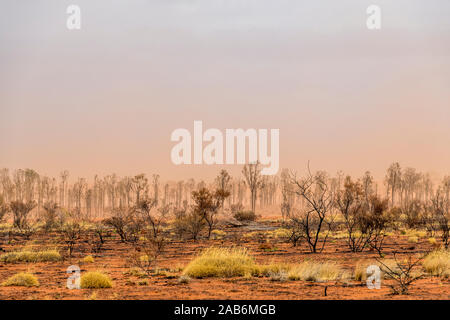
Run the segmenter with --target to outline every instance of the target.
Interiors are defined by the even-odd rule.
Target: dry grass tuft
[[[353,275],[354,280],[358,281],[363,282],[367,280],[367,268],[370,264],[366,262],[365,263],[361,262],[358,262],[355,267]]]
[[[432,252],[426,256],[422,264],[426,272],[432,275],[446,278],[450,278],[450,251],[446,250],[438,250]]]
[[[194,278],[215,277],[228,277],[243,276],[247,274],[258,274],[258,267],[255,262],[253,257],[249,254],[247,249],[243,248],[219,248],[213,247],[204,250],[201,254],[188,264],[184,270],[184,274]]]
[[[85,257],[84,257],[82,261],[85,263],[93,263],[95,262],[94,258],[90,255],[89,255]]]
[[[93,289],[106,288],[110,288],[114,285],[108,275],[106,275],[100,272],[86,272],[81,278],[81,288],[86,289],[86,288]]]
[[[288,273],[288,278],[291,280],[302,280],[307,281],[322,282],[338,280],[343,276],[344,272],[336,263],[332,262],[322,262],[306,261],[302,263],[293,267]]]
[[[408,242],[411,243],[418,243],[419,239],[417,236],[411,236],[409,237],[408,238]]]
[[[59,252],[56,250],[34,251],[25,250],[21,251],[9,252],[4,254],[0,256],[0,262],[7,263],[32,262],[30,263],[43,262],[49,262],[60,261],[62,258]]]
[[[12,276],[2,283],[2,286],[23,286],[28,287],[39,286],[39,282],[37,278],[32,274],[28,273],[19,273]]]

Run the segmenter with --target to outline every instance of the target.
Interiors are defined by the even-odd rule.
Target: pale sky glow
[[[54,176],[66,168],[74,176],[90,177],[114,172],[120,175],[159,173],[163,179],[212,178],[222,166],[174,166],[170,159],[170,133],[177,128],[193,129],[193,120],[202,120],[205,128],[275,128],[280,129],[280,168],[304,169],[309,159],[313,169],[323,169],[333,173],[339,170],[358,176],[370,169],[379,180],[392,161],[441,175],[450,173],[450,0],[375,0],[305,1],[283,0],[120,0],[40,0],[28,1],[2,0],[0,4],[0,167],[29,168]],[[382,28],[376,32],[366,29],[366,7],[376,3],[382,10]],[[70,31],[66,29],[66,9],[72,3],[81,7],[82,30]],[[240,172],[241,166],[223,166],[235,174]]]

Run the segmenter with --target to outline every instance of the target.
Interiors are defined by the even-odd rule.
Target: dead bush
[[[2,222],[6,215],[8,213],[10,209],[9,205],[5,202],[3,197],[0,194],[0,223]]]
[[[166,239],[161,236],[154,237],[150,231],[143,241],[135,245],[135,250],[130,259],[132,267],[139,269],[147,275],[154,273],[157,265],[158,259],[163,252],[166,243]]]
[[[254,221],[256,220],[256,216],[254,212],[252,211],[239,211],[234,214],[234,218],[238,220],[238,221],[245,222]]]
[[[403,214],[405,218],[405,223],[407,227],[412,229],[415,228],[420,227],[424,225],[424,210],[425,212],[424,204],[419,200],[414,200],[410,201],[405,201],[401,209],[402,216]]]
[[[156,209],[156,201],[152,199],[145,199],[147,200],[142,200],[136,205],[135,210],[137,218],[140,220],[145,228],[149,228],[150,232],[150,236],[156,239],[161,235],[163,225],[167,222],[167,218],[170,210],[170,206],[164,206]]]
[[[379,261],[381,271],[382,271],[386,279],[393,280],[394,284],[388,284],[391,289],[393,294],[400,295],[405,295],[409,293],[409,288],[412,283],[418,280],[423,277],[423,273],[415,271],[414,268],[419,265],[423,259],[422,257],[415,259],[410,255],[406,259],[398,260],[396,252],[394,252],[394,259],[391,264],[390,262],[377,259],[378,263]]]
[[[43,212],[44,225],[44,230],[49,231],[53,229],[57,226],[58,211],[59,207],[56,203],[52,202],[48,202],[43,205],[44,213]]]
[[[440,187],[432,197],[428,209],[430,213],[428,224],[432,229],[440,232],[442,242],[445,248],[449,248],[450,238],[450,211],[449,213],[450,205],[450,201]]]
[[[34,201],[23,202],[21,201],[12,201],[10,204],[10,208],[13,214],[13,220],[14,226],[18,228],[19,229],[23,229],[28,223],[28,218],[29,214],[36,206],[36,202]]]
[[[192,210],[187,211],[181,211],[177,212],[177,215],[174,224],[175,229],[177,234],[181,236],[187,235],[189,239],[197,240],[201,232],[206,226],[206,222],[203,216],[199,212]]]
[[[359,222],[360,226],[361,233],[369,235],[369,239],[367,243],[371,248],[377,251],[380,256],[382,255],[383,246],[386,235],[385,230],[387,228],[389,221],[389,216],[386,214],[388,206],[388,199],[381,199],[379,196],[375,195],[370,197],[367,210],[364,215],[362,215]]]
[[[291,181],[294,187],[295,192],[305,203],[303,207],[297,210],[291,217],[287,227],[291,230],[291,234],[305,240],[309,248],[312,253],[322,252],[335,219],[332,214],[334,203],[334,191],[330,188],[328,176],[323,172],[318,172],[313,175],[308,169],[308,175],[302,179],[298,179],[294,176],[291,177]],[[324,236],[320,235],[324,232]]]
[[[139,233],[142,227],[141,222],[135,214],[135,209],[117,209],[112,211],[113,212],[111,217],[104,220],[103,223],[107,226],[111,226],[119,236],[122,242],[136,242],[139,237]]]
[[[62,233],[67,247],[69,258],[72,257],[72,256],[75,246],[82,236],[83,230],[81,226],[78,222],[67,222],[62,228]]]

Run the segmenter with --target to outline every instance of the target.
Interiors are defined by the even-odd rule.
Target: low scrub
[[[256,220],[256,216],[254,212],[252,211],[240,211],[234,214],[234,218],[241,222],[254,221]]]
[[[34,263],[39,262],[49,262],[60,261],[62,258],[57,250],[35,251],[23,250],[25,251],[18,251],[6,253],[0,256],[0,262],[7,263],[30,262]]]
[[[228,234],[224,231],[220,230],[213,230],[211,234],[212,234],[213,239],[222,239]]]
[[[422,264],[426,272],[432,275],[441,277],[450,278],[450,251],[446,250],[437,250],[439,251],[434,251],[427,255],[424,260]]]
[[[354,280],[364,282],[367,280],[367,267],[370,265],[367,263],[358,262],[355,267],[353,275]]]
[[[273,273],[273,272],[269,274],[269,278],[271,281],[275,281],[284,282],[288,280],[288,275],[286,271],[281,271],[279,272]]]
[[[39,282],[37,278],[32,274],[28,273],[19,273],[12,276],[2,283],[2,286],[21,286],[30,287],[39,286]]]
[[[419,239],[417,236],[411,236],[409,237],[408,238],[408,242],[411,243],[418,243]]]
[[[100,272],[86,272],[81,278],[81,288],[86,289],[91,289],[110,288],[114,285],[109,277],[109,276]]]
[[[416,258],[411,254],[406,258],[399,260],[395,251],[394,254],[394,259],[381,260],[377,258],[376,259],[383,274],[383,278],[389,280],[393,280],[392,282],[387,284],[391,289],[393,294],[398,295],[405,295],[409,293],[409,289],[412,284],[423,277],[423,273],[415,268],[423,261],[423,257]]]
[[[258,269],[258,275],[263,276],[268,276],[270,277],[275,274],[281,274],[289,272],[293,267],[293,265],[284,263],[272,263],[268,264],[260,265]]]
[[[288,279],[293,280],[301,280],[306,281],[321,282],[332,281],[340,279],[343,275],[343,271],[336,263],[332,262],[322,262],[306,261],[302,263],[293,267],[288,273]]]
[[[328,262],[306,261],[300,264],[273,263],[258,265],[254,259],[245,248],[218,248],[212,247],[203,251],[201,254],[188,264],[184,270],[183,274],[195,278],[218,277],[237,277],[242,276],[246,277],[259,276],[268,277],[274,281],[299,280],[321,282],[338,280],[346,276],[341,268],[335,262]]]
[[[95,258],[94,260],[93,256],[89,255],[85,257],[84,257],[82,261],[85,263],[93,263],[95,262]]]
[[[242,276],[250,274],[254,275],[258,274],[258,268],[253,257],[249,254],[247,249],[243,248],[217,248],[213,247],[205,250],[197,257],[187,265],[184,270],[184,274],[194,278],[215,277],[231,277]]]

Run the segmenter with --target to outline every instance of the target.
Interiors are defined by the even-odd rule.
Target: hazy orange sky
[[[375,0],[308,1],[278,0],[117,1],[106,0],[34,1],[2,0],[0,4],[0,167],[29,168],[54,176],[66,168],[74,176],[90,177],[114,172],[123,175],[159,173],[163,179],[212,178],[222,166],[175,166],[170,160],[171,132],[179,127],[193,130],[193,120],[202,120],[205,128],[280,128],[280,167],[302,170],[310,160],[312,169],[323,169],[333,173],[340,170],[357,176],[370,169],[378,180],[392,161],[437,174],[450,174],[450,1],[446,0]],[[371,31],[366,28],[366,7],[375,3],[382,8],[382,30]],[[66,8],[71,3],[81,7],[81,30],[69,31],[66,27]],[[223,166],[236,174],[242,166]]]

